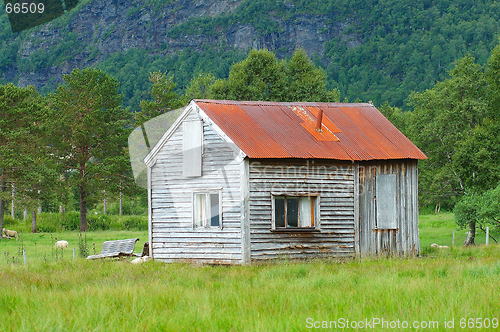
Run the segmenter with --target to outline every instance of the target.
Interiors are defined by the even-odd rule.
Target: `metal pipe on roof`
[[[319,113],[315,130],[319,132],[322,132],[322,125],[323,111],[320,107],[319,109]]]

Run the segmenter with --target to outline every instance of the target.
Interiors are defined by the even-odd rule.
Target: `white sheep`
[[[68,241],[62,240],[60,240],[55,243],[55,247],[58,249],[68,248],[69,244]]]
[[[435,243],[432,243],[430,246],[433,248],[445,249],[450,247],[447,246],[442,246]]]
[[[17,231],[5,229],[6,228],[2,228],[1,237],[12,238],[18,238],[18,234]]]
[[[142,256],[144,257],[138,257],[132,260],[131,263],[134,264],[141,264],[150,260],[151,260],[151,257],[147,256]]]

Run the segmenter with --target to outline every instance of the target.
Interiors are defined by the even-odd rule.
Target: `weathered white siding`
[[[359,234],[361,255],[380,255],[384,254],[409,255],[416,255],[419,251],[418,212],[418,183],[417,160],[390,160],[392,161],[361,162],[359,167],[360,219],[360,227]],[[376,217],[377,213],[376,194],[376,177],[381,174],[396,174],[396,193],[395,204],[396,228],[390,230],[378,228]]]
[[[212,263],[240,263],[242,258],[242,240],[240,228],[241,210],[240,183],[240,167],[241,161],[237,160],[235,152],[217,133],[205,120],[203,126],[202,177],[183,177],[183,171],[182,124],[177,128],[158,154],[157,159],[151,170],[151,208],[152,254],[155,259],[168,262],[177,261],[194,261]],[[219,189],[222,188],[222,229],[215,229],[193,228],[193,214],[192,193],[197,190],[204,189]],[[194,108],[183,121],[191,121],[201,119]]]
[[[333,161],[303,160],[278,160],[254,159],[249,161],[248,206],[248,218],[250,222],[250,254],[252,260],[258,260],[276,258],[303,258],[355,256],[355,250],[355,173],[356,166],[351,163],[340,163]],[[310,232],[305,231],[299,232],[272,231],[272,192],[289,193],[319,193],[319,213],[320,217],[318,231]]]

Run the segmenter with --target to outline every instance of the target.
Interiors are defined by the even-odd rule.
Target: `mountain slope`
[[[298,47],[304,48],[316,62],[326,69],[331,86],[339,88],[343,96],[351,100],[371,100],[376,103],[386,102],[401,106],[410,91],[426,89],[443,77],[453,61],[467,53],[472,53],[483,63],[498,39],[500,5],[496,1],[449,0],[437,1],[425,0],[416,5],[414,1],[336,0],[287,0],[275,1],[253,0],[113,0],[109,2],[94,0],[82,0],[75,9],[55,21],[19,34],[11,34],[5,14],[0,14],[0,81],[12,81],[22,85],[33,84],[45,92],[49,91],[61,80],[61,74],[70,72],[74,68],[95,65],[104,69],[121,81],[126,103],[135,108],[139,100],[147,96],[149,70],[162,70],[173,74],[181,90],[196,72],[211,72],[220,77],[226,76],[231,64],[242,59],[250,48],[268,48],[282,57],[288,56]]]

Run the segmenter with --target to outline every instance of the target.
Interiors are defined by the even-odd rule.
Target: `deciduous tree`
[[[167,76],[165,73],[159,72],[152,72],[149,77],[151,84],[152,82],[151,93],[152,100],[144,100],[140,102],[141,112],[136,114],[136,122],[141,124],[148,120],[171,110],[184,106],[187,101],[174,90],[176,86],[171,76]]]
[[[301,101],[324,102],[338,102],[340,95],[338,90],[328,90],[326,85],[327,81],[326,74],[321,68],[315,66],[304,50],[300,49],[295,51],[291,58],[287,61],[285,66],[286,84],[285,95],[281,98],[286,101]]]
[[[258,100],[277,101],[282,100],[285,95],[285,69],[284,62],[277,59],[273,52],[265,50],[251,50],[245,60],[235,64],[231,68],[228,79],[224,80],[218,80],[212,85],[211,92],[214,97],[220,99],[245,100]]]
[[[498,111],[498,75],[499,51],[498,46],[492,54],[486,69],[475,63],[473,57],[467,56],[457,62],[456,66],[450,71],[450,78],[438,83],[431,89],[412,95],[411,101],[415,108],[410,117],[410,134],[414,140],[427,154],[429,159],[421,163],[420,193],[425,197],[424,203],[433,202],[437,204],[445,203],[452,207],[456,201],[461,201],[456,209],[459,226],[468,227],[468,235],[464,245],[474,245],[476,227],[480,221],[475,216],[477,207],[471,203],[486,191],[497,186],[500,180],[500,139],[498,135],[500,128],[500,119]]]

